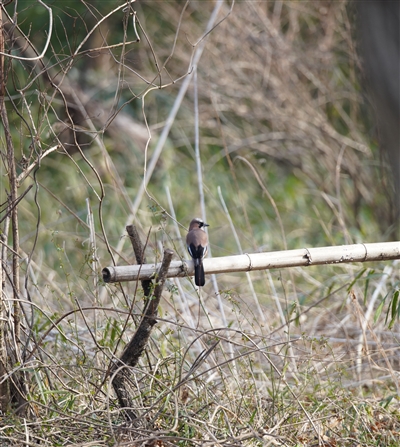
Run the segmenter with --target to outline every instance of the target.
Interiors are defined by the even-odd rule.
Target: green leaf
[[[350,284],[347,289],[348,293],[351,290],[353,286],[360,277],[364,274],[367,269],[368,268],[363,268],[356,276],[352,282]]]
[[[392,329],[394,325],[396,320],[399,316],[400,312],[400,308],[399,299],[400,291],[396,290],[394,293],[390,306],[391,308],[391,320],[388,326],[389,329]],[[389,311],[388,309],[388,313],[389,315]]]
[[[374,318],[374,324],[376,323],[380,316],[385,303],[386,297],[381,301],[381,302],[378,307],[375,313]]]
[[[395,291],[392,301],[392,319],[396,317],[398,313],[399,295],[399,290]]]
[[[368,274],[366,279],[364,291],[364,305],[366,305],[367,297],[368,288],[370,279],[374,274],[375,272],[376,271],[372,269]]]

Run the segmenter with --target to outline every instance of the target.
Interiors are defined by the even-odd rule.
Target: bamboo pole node
[[[308,249],[309,248],[304,249],[306,250],[306,255],[305,253],[304,258],[308,260],[308,264],[306,265],[311,265],[312,263],[312,258],[311,254]]]
[[[243,254],[247,256],[249,260],[249,264],[248,271],[251,271],[252,269],[252,261],[250,255],[247,253],[245,253]]]

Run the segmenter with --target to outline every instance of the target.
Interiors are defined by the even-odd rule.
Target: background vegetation
[[[190,218],[202,214],[199,184],[204,192],[212,256],[398,239],[389,169],[379,152],[373,113],[364,90],[362,64],[358,57],[354,7],[346,1],[326,2],[153,2],[84,1],[50,2],[14,0],[2,9],[6,52],[16,57],[4,57],[5,105],[13,147],[7,139],[6,123],[1,129],[2,181],[2,374],[3,411],[0,417],[0,444],[36,446],[175,445],[396,446],[400,435],[399,376],[399,263],[323,266],[246,274],[226,274],[207,279],[206,287],[198,295],[190,279],[170,280],[159,312],[160,318],[141,364],[132,371],[132,392],[140,418],[133,424],[126,423],[113,393],[107,370],[133,333],[142,309],[142,291],[135,282],[109,286],[101,281],[101,267],[134,262],[124,226],[133,223],[141,230],[149,263],[160,259],[163,247],[175,248],[178,257],[188,258],[182,242]],[[13,208],[10,149],[18,178],[18,206]],[[13,256],[17,243],[20,278],[13,276]],[[12,225],[13,210],[18,210],[18,226]]]

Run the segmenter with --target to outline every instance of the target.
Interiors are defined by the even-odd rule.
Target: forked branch
[[[149,340],[152,328],[156,323],[157,310],[171,261],[174,254],[174,250],[165,250],[161,266],[158,272],[155,285],[153,290],[152,281],[146,280],[142,281],[145,297],[145,304],[142,318],[138,327],[132,338],[125,348],[120,359],[116,361],[111,369],[112,383],[120,405],[124,409],[128,420],[132,420],[137,419],[137,415],[133,409],[133,401],[128,389],[127,385],[129,374],[129,367],[135,367]],[[133,225],[129,225],[127,228],[135,253],[138,264],[145,261],[144,254],[144,250],[137,231]]]

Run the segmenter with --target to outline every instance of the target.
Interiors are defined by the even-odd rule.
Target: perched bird
[[[195,284],[198,286],[204,286],[205,282],[205,278],[203,264],[203,259],[207,253],[208,237],[204,229],[208,224],[204,223],[202,219],[198,218],[194,218],[191,222],[189,227],[189,231],[186,238],[187,248],[189,253],[193,259],[194,263],[195,275]]]

